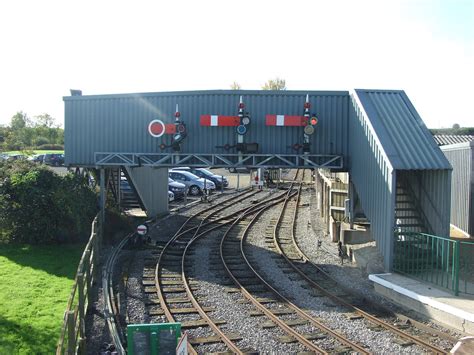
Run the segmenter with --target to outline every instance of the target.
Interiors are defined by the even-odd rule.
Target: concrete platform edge
[[[383,279],[379,276],[388,275],[392,275],[389,273],[385,274],[373,274],[369,275],[369,280],[394,291],[431,307],[458,317],[470,322],[474,322],[474,314],[465,311],[460,309],[437,301],[429,297],[423,296],[416,293],[405,288]]]

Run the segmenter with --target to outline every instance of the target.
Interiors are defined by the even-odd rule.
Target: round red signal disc
[[[154,120],[149,123],[148,130],[150,134],[152,136],[157,138],[162,136],[165,132],[165,127],[164,123],[160,120]]]

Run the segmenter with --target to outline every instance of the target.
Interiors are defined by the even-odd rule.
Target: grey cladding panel
[[[218,146],[232,145],[237,142],[235,127],[210,127],[200,126],[200,114],[237,115],[239,99],[241,95],[252,120],[245,138],[245,142],[255,142],[259,144],[259,153],[272,154],[296,154],[291,145],[303,143],[303,127],[277,127],[265,125],[265,115],[270,114],[302,115],[307,92],[312,105],[311,112],[316,114],[319,120],[315,133],[311,138],[311,154],[324,154],[347,155],[348,92],[309,92],[287,91],[283,92],[263,91],[210,91],[205,92],[161,93],[66,97],[65,138],[66,162],[73,165],[94,165],[94,152],[153,153],[171,152],[170,148],[164,151],[158,148],[161,143],[169,144],[172,136],[166,135],[160,138],[154,138],[148,132],[148,124],[155,119],[159,119],[166,123],[174,123],[175,104],[179,104],[181,116],[187,126],[188,136],[182,145],[182,153],[207,153],[221,154],[227,152]]]

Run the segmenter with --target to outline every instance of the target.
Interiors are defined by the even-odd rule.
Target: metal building
[[[174,166],[203,166],[226,167],[242,165],[250,167],[323,168],[335,171],[349,171],[351,200],[358,200],[371,224],[371,232],[383,256],[387,270],[392,268],[394,235],[395,228],[426,231],[447,236],[449,225],[451,167],[407,97],[403,91],[372,90],[338,91],[259,91],[233,90],[81,96],[65,97],[65,152],[67,165],[106,168],[126,167],[130,169],[157,168],[164,169]],[[172,127],[177,133],[183,126],[186,138],[174,141]],[[146,184],[147,179],[136,179],[139,185]],[[400,196],[408,196],[409,200],[400,200]],[[154,201],[156,196],[152,193],[149,201]],[[243,128],[243,115],[247,121]],[[159,129],[154,131],[155,122]],[[137,186],[138,190],[148,188]]]
[[[299,156],[294,147],[303,143],[303,133],[301,127],[282,127],[265,125],[265,116],[269,114],[290,115],[302,115],[306,96],[308,94],[312,112],[320,119],[312,137],[309,155],[313,155],[314,168],[329,161],[328,167],[343,167],[342,156],[347,155],[347,132],[349,101],[348,92],[342,91],[329,92],[269,91],[209,91],[81,96],[65,97],[65,138],[66,164],[89,166],[102,165],[138,165],[137,156],[139,152],[142,165],[175,166],[177,161],[166,160],[158,161],[174,153],[171,148],[160,149],[160,144],[170,145],[171,137],[166,134],[158,138],[151,136],[148,129],[151,121],[159,119],[166,124],[174,124],[176,105],[178,105],[181,119],[186,124],[187,136],[183,141],[179,154],[187,156],[186,165],[202,165],[204,160],[214,166],[230,166],[237,154],[236,145],[237,141],[236,126],[203,126],[200,122],[200,115],[236,115],[241,96],[251,120],[244,141],[258,143],[258,151],[251,156],[262,158],[246,161],[246,165],[258,166],[265,159],[274,158],[264,164],[279,167],[305,165],[300,161],[285,161],[285,155],[289,158]],[[190,158],[191,154],[197,154],[200,159]],[[128,153],[122,156],[114,153]],[[226,150],[226,145],[232,147]]]
[[[445,236],[449,236],[450,190],[451,168],[449,163],[435,143],[430,133],[406,95],[403,91],[356,90],[351,94],[352,106],[349,128],[351,133],[349,140],[349,170],[351,182],[363,209],[371,224],[372,234],[383,256],[386,269],[390,269],[393,263],[394,249],[393,231],[398,228],[405,230],[422,231]]]
[[[441,146],[441,149],[453,167],[452,182],[451,207],[451,223],[468,235],[474,236],[474,137],[468,142]]]
[[[435,134],[437,135],[433,135],[433,137],[438,146],[450,145],[455,144],[469,142],[474,140],[474,136],[472,135],[441,135]]]

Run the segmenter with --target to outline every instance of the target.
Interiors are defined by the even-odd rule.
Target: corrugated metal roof
[[[356,89],[355,94],[358,98],[382,146],[385,153],[394,169],[403,170],[428,169],[451,169],[449,162],[436,144],[432,136],[403,90],[374,90]]]
[[[433,137],[438,146],[439,146],[462,143],[474,141],[474,136],[472,135],[433,135]]]

